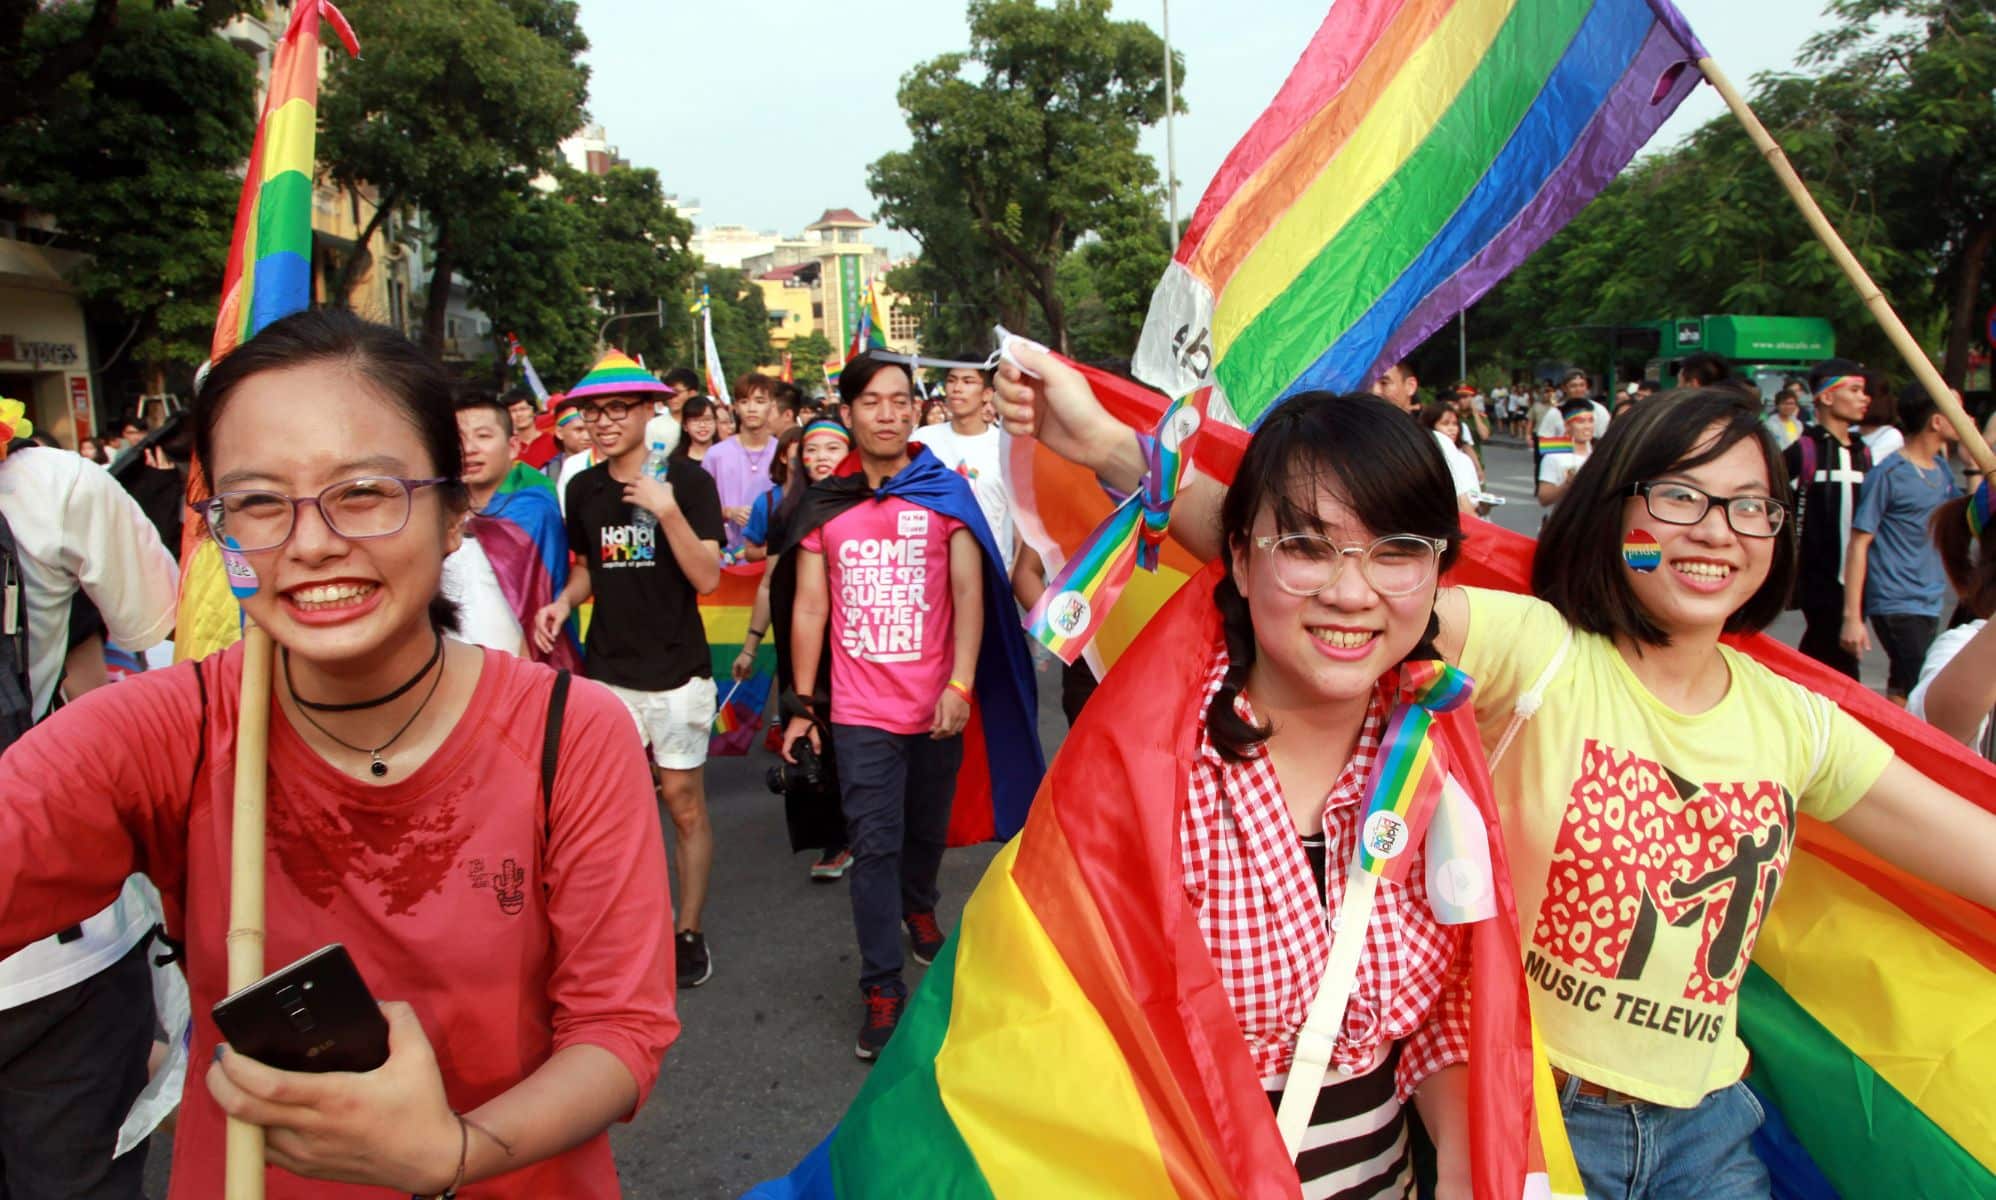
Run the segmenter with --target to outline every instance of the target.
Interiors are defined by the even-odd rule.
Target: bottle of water
[[[667,479],[670,456],[680,437],[680,425],[669,411],[661,411],[647,423],[645,433],[647,453],[643,468],[644,474],[662,483]],[[655,529],[658,523],[657,518],[650,510],[635,505],[633,519],[638,528],[647,530]]]

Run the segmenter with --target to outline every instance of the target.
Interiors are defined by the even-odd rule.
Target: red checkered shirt
[[[1336,909],[1358,836],[1364,788],[1387,716],[1385,690],[1376,691],[1353,752],[1324,803],[1323,826],[1331,875],[1328,906],[1318,900],[1318,886],[1269,757],[1260,749],[1238,764],[1221,757],[1204,728],[1203,715],[1223,680],[1228,659],[1222,648],[1204,686],[1198,760],[1190,772],[1180,840],[1184,886],[1265,1086],[1279,1086],[1329,957]],[[1467,927],[1438,924],[1428,901],[1423,848],[1417,850],[1403,883],[1380,882],[1350,1003],[1333,1050],[1332,1069],[1353,1076],[1375,1067],[1396,1040],[1405,1040],[1395,1083],[1402,1102],[1433,1072],[1468,1059],[1469,1001]],[[1235,703],[1244,720],[1257,720],[1244,694]]]

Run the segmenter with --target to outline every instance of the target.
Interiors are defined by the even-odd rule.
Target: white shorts
[[[713,678],[697,677],[671,691],[651,692],[608,685],[636,722],[642,740],[650,746],[655,763],[662,769],[682,770],[699,768],[705,763],[717,707],[717,690]]]

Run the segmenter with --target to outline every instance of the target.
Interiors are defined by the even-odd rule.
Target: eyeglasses
[[[1410,595],[1434,579],[1439,559],[1449,542],[1410,534],[1389,535],[1364,546],[1341,546],[1318,534],[1296,533],[1255,537],[1254,546],[1269,553],[1276,584],[1290,595],[1313,597],[1336,583],[1347,556],[1359,556],[1361,574],[1375,593],[1390,597]]]
[[[297,511],[304,505],[315,506],[329,529],[344,540],[361,540],[391,536],[405,528],[412,508],[412,493],[418,489],[452,482],[446,478],[406,479],[391,477],[361,477],[332,484],[313,497],[294,497],[271,491],[248,490],[225,492],[191,506],[205,519],[209,532],[219,544],[232,538],[236,549],[246,553],[275,549],[286,544],[295,530]]]
[[[1718,496],[1686,483],[1676,482],[1645,481],[1630,485],[1625,494],[1641,496],[1651,517],[1669,524],[1688,526],[1701,523],[1715,503],[1723,507],[1728,525],[1734,533],[1747,537],[1768,538],[1776,536],[1784,524],[1787,508],[1782,502],[1761,495]]]
[[[650,405],[613,400],[599,405],[578,405],[576,409],[584,421],[600,420],[621,421],[634,409],[650,407]]]

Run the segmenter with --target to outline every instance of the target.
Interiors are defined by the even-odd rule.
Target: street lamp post
[[[596,341],[596,351],[599,356],[604,352],[608,344],[606,339],[607,331],[612,324],[629,319],[645,317],[655,317],[662,330],[664,315],[662,300],[653,310],[645,310],[637,312],[612,315],[601,324]]]

